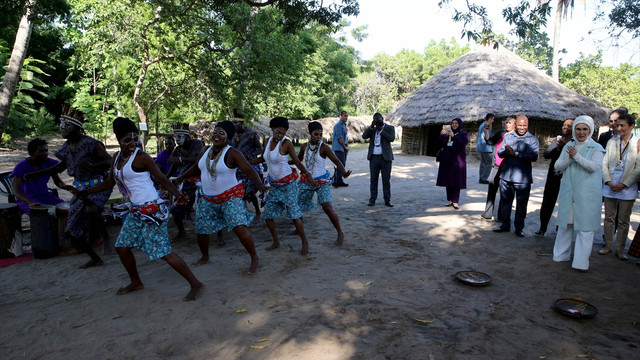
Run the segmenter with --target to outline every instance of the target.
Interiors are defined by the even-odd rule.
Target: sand
[[[369,178],[365,149],[351,151],[346,167],[353,170],[348,187],[331,190],[345,234],[345,245],[334,247],[335,232],[320,207],[303,218],[312,254],[299,256],[300,243],[289,220],[277,220],[282,248],[267,253],[269,232],[259,218],[251,226],[261,263],[257,274],[248,277],[249,257],[232,233],[225,233],[226,246],[218,248],[212,238],[211,263],[191,268],[207,288],[195,302],[182,302],[189,285],[163,261],[150,261],[144,253],[134,250],[145,289],[121,296],[114,293],[129,280],[116,254],[106,256],[104,266],[80,271],[77,267],[88,259],[85,255],[67,255],[0,268],[0,307],[2,311],[0,353],[3,359],[451,359],[637,359],[640,343],[640,315],[638,311],[640,266],[608,256],[597,255],[600,245],[594,245],[589,273],[578,273],[567,263],[554,263],[551,258],[555,230],[542,237],[535,236],[547,164],[543,161],[536,165],[524,239],[511,233],[495,234],[490,230],[498,224],[480,219],[488,186],[478,184],[478,161],[469,157],[468,188],[462,195],[460,211],[445,206],[445,190],[434,186],[438,167],[432,157],[402,155],[396,143],[392,178],[393,209],[380,205],[368,208]],[[596,306],[600,313],[593,319],[572,319],[552,310],[555,299],[576,296]],[[486,287],[468,286],[454,280],[453,275],[460,270],[475,270],[489,273],[494,281]],[[199,258],[194,234],[173,243],[175,251],[191,264]],[[640,218],[635,210],[631,224],[634,230]],[[115,238],[119,227],[109,229]],[[553,217],[548,229],[556,228]],[[601,229],[596,235],[597,243],[601,238]]]

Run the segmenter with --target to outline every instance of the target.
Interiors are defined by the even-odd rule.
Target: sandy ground
[[[226,233],[227,246],[211,250],[212,262],[192,270],[207,285],[203,296],[194,302],[182,302],[188,284],[163,261],[149,261],[144,253],[135,251],[145,290],[117,297],[115,291],[129,280],[116,255],[105,255],[105,266],[83,270],[76,268],[87,260],[86,255],[67,255],[0,268],[0,307],[2,311],[0,353],[4,359],[434,359],[638,359],[640,340],[640,316],[638,312],[640,266],[596,253],[601,247],[595,244],[589,273],[578,273],[567,263],[553,263],[551,256],[555,232],[539,237],[532,235],[538,226],[538,217],[547,165],[542,161],[536,167],[524,238],[491,232],[496,223],[480,220],[487,188],[477,183],[478,161],[470,159],[467,190],[463,192],[460,211],[445,207],[445,189],[435,187],[437,165],[431,157],[401,155],[397,145],[391,185],[394,208],[366,206],[369,193],[368,163],[365,150],[351,151],[346,165],[354,172],[347,182],[351,186],[331,191],[347,239],[341,249],[332,245],[336,233],[320,208],[303,218],[312,254],[301,257],[299,237],[290,234],[293,225],[284,219],[277,222],[283,247],[266,253],[268,231],[260,219],[251,225],[261,262],[257,275],[243,275],[250,259],[232,233]],[[552,302],[561,297],[580,297],[598,307],[599,315],[592,319],[572,319],[553,311]],[[478,270],[490,274],[494,281],[487,287],[471,287],[453,280],[452,276],[460,270]],[[190,264],[199,258],[194,235],[174,243],[175,250]],[[635,230],[640,218],[635,210],[631,223]],[[111,227],[114,238],[119,228]],[[548,228],[556,228],[554,218]]]

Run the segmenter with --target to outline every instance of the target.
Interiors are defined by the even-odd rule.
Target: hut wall
[[[437,139],[442,128],[442,125],[424,125],[417,127],[403,127],[402,132],[402,140],[401,149],[403,153],[409,154],[420,155],[435,156],[438,150],[437,145]]]
[[[418,155],[422,155],[421,150],[423,140],[421,132],[422,127],[405,127],[403,130],[401,144],[401,151],[406,154]]]

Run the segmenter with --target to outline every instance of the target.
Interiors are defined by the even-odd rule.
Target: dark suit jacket
[[[391,161],[394,159],[391,144],[395,139],[395,129],[392,125],[386,124],[380,134],[381,140],[382,155],[383,159],[387,161]],[[369,139],[369,147],[367,157],[368,160],[370,160],[373,153],[375,138],[376,128],[369,126],[362,135],[363,139]]]
[[[610,140],[612,136],[612,132],[611,130],[600,135],[597,141],[602,147],[606,149],[606,146],[609,140]]]

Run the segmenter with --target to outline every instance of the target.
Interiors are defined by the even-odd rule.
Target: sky
[[[378,53],[383,52],[389,55],[394,55],[403,49],[410,49],[421,53],[430,40],[438,42],[442,39],[449,41],[453,36],[459,45],[467,44],[466,39],[461,39],[462,24],[455,22],[451,19],[454,13],[453,8],[466,9],[465,0],[455,0],[441,8],[438,5],[439,0],[360,0],[360,14],[356,17],[349,17],[352,26],[347,29],[349,35],[351,29],[363,25],[368,25],[368,37],[360,43],[349,36],[348,44],[359,50],[361,58],[368,60]],[[577,1],[573,13],[563,20],[561,32],[561,47],[567,49],[568,53],[561,56],[561,65],[567,65],[580,57],[580,53],[589,54],[596,54],[598,49],[604,50],[603,65],[616,67],[621,63],[627,62],[636,65],[640,65],[640,40],[629,41],[624,46],[616,48],[612,44],[602,23],[593,23],[596,1],[585,2]],[[471,1],[485,6],[494,26],[494,31],[507,34],[510,28],[504,21],[501,12],[502,8],[520,2],[516,0],[493,0],[487,1],[475,0]],[[551,41],[553,40],[555,10],[552,8],[552,16],[548,21],[547,33]]]

